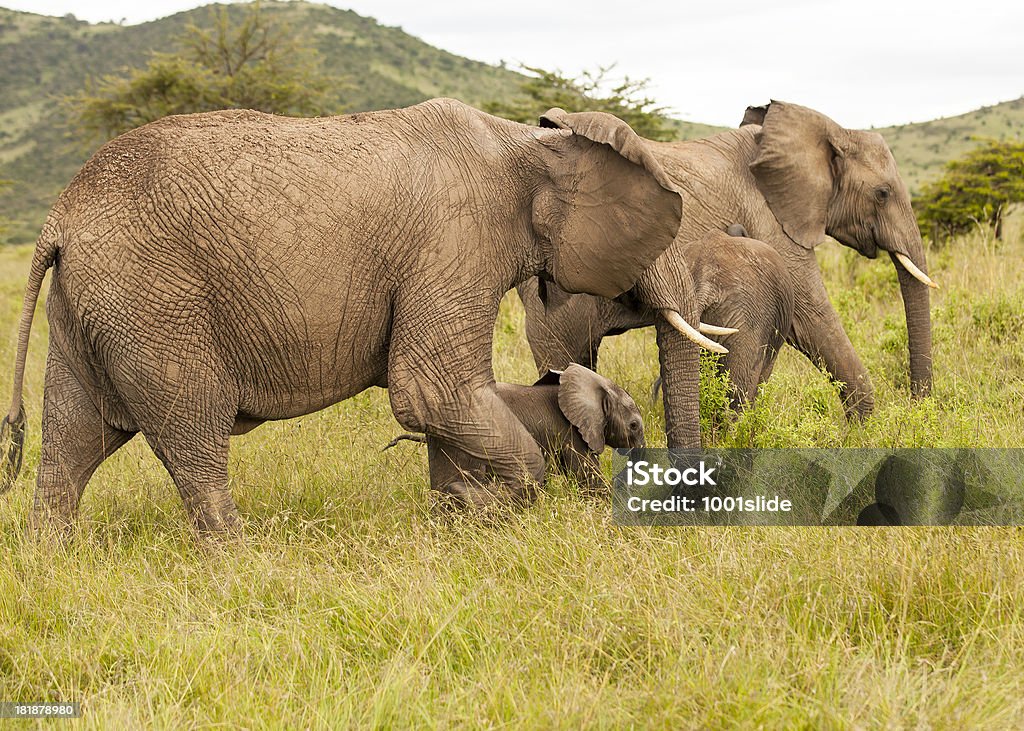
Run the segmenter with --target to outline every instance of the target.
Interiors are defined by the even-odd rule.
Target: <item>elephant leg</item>
[[[145,405],[135,417],[145,438],[170,475],[183,501],[187,514],[200,534],[217,536],[238,533],[241,528],[241,519],[229,490],[228,473],[229,438],[237,419],[237,401],[231,388],[215,372],[212,365],[197,355],[182,358],[182,362],[192,364],[189,372],[169,383],[160,377],[150,379],[143,377],[133,386],[141,387],[148,396],[146,401],[132,400]]]
[[[418,287],[408,300],[400,296],[396,301],[388,363],[389,396],[395,417],[408,431],[421,432],[442,446],[453,448],[486,465],[486,472],[497,480],[497,485],[471,479],[456,487],[433,484],[434,488],[461,495],[467,506],[486,506],[496,502],[528,504],[536,497],[536,486],[544,481],[545,462],[539,445],[498,393],[491,366],[492,334],[500,297],[487,302],[483,293],[469,301],[453,300],[443,294],[452,288],[438,286],[432,298],[430,288]]]
[[[487,478],[485,464],[473,459],[460,449],[449,444],[437,437],[427,437],[429,471],[431,488],[440,496],[444,496],[453,500],[456,505],[478,509],[484,508],[490,500],[490,491],[483,488]],[[448,503],[443,506],[447,507],[452,503]]]
[[[494,390],[494,384],[489,384],[472,391],[467,400],[460,399],[459,417],[427,425],[428,434],[474,459],[486,463],[486,472],[496,478],[497,484],[479,479],[481,472],[465,475],[465,479],[444,485],[431,485],[436,489],[455,495],[470,507],[483,508],[496,501],[525,506],[533,502],[537,494],[537,486],[543,483],[545,472],[545,461],[540,448],[523,425]]]
[[[222,535],[238,532],[241,527],[241,519],[229,489],[228,478],[228,434],[223,434],[209,441],[189,436],[182,432],[158,435],[152,435],[144,431],[147,440],[175,483],[190,519],[201,534]]]
[[[42,441],[36,488],[29,523],[29,533],[37,533],[50,529],[59,533],[67,530],[74,518],[86,484],[100,463],[133,437],[134,432],[120,430],[107,423],[87,389],[76,377],[57,348],[51,348],[46,367],[42,424]]]
[[[560,456],[560,465],[564,474],[574,480],[580,488],[583,495],[590,498],[606,498],[609,494],[608,484],[600,467],[600,458],[598,454],[573,449],[563,450]]]
[[[561,300],[550,307],[542,302],[540,295],[540,280],[534,277],[519,285],[517,290],[526,312],[526,334],[539,374],[551,370],[563,370],[572,362],[578,363],[593,370],[597,370],[597,357],[601,342],[609,327],[599,299],[588,295],[567,295],[550,282],[544,284],[548,292],[559,292],[552,297]]]
[[[742,411],[745,407],[753,404],[760,384],[763,380],[762,376],[765,357],[765,347],[744,337],[736,341],[738,336],[732,336],[728,343],[730,351],[720,363],[720,367],[727,371],[729,376],[731,405],[735,411]]]
[[[468,507],[486,507],[492,503],[505,501],[523,505],[531,503],[536,496],[536,486],[544,481],[545,463],[540,447],[498,394],[494,382],[473,387],[440,382],[423,374],[410,381],[409,360],[393,352],[389,367],[393,376],[389,380],[389,395],[396,418],[407,430],[425,432],[432,448],[429,453],[433,489],[455,496]],[[467,462],[483,464],[485,468],[465,474],[457,467]],[[499,484],[490,484],[481,477],[485,473],[494,477]]]
[[[874,392],[868,373],[849,339],[835,310],[827,299],[823,285],[819,282],[811,293],[801,292],[794,310],[791,344],[840,384],[840,397],[848,419],[862,419],[871,414],[874,408]]]
[[[760,373],[757,384],[758,387],[769,379],[772,373],[780,351],[785,341],[782,335],[777,331],[773,331],[768,340],[767,344],[761,347],[763,353],[760,363]]]

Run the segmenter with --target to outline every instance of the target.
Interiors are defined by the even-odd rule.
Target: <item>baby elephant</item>
[[[498,382],[497,393],[540,446],[550,466],[554,464],[563,474],[574,478],[588,493],[601,493],[604,485],[597,458],[607,445],[616,448],[636,448],[644,446],[643,420],[635,402],[626,391],[608,379],[581,365],[572,363],[563,372],[549,371],[531,386]],[[468,479],[484,482],[491,476],[487,463],[422,435],[406,434],[396,438],[385,449],[404,439],[427,442],[430,453],[431,484],[437,486],[460,485]],[[458,497],[461,491],[454,487],[443,491]]]
[[[732,224],[727,232],[709,231],[705,236],[687,243],[684,250],[696,287],[700,316],[703,321],[737,329],[736,333],[722,337],[722,342],[730,351],[720,359],[720,365],[729,372],[732,386],[732,402],[737,407],[753,402],[759,385],[769,377],[782,344],[791,337],[794,302],[793,286],[781,256],[764,242],[746,237],[746,231],[738,224]]]
[[[729,352],[720,358],[719,367],[730,375],[732,405],[737,410],[754,401],[760,384],[769,378],[782,343],[791,338],[794,303],[793,286],[782,257],[763,241],[749,238],[742,224],[732,224],[726,231],[712,230],[700,238],[683,244],[683,249],[695,286],[699,317],[702,322],[735,329],[735,333],[719,338]],[[651,392],[655,397],[662,384],[658,378]]]

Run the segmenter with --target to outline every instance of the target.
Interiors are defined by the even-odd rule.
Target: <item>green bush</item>
[[[727,424],[731,414],[730,399],[730,374],[720,366],[720,355],[701,350],[700,369],[700,421],[702,434],[715,436]]]
[[[922,232],[936,241],[942,241],[954,235],[963,233],[980,224],[994,226],[996,239],[1002,238],[1002,226],[1004,217],[1011,205],[1024,201],[1024,142],[991,140],[960,158],[947,163],[943,177],[927,185],[914,203]]]
[[[521,84],[519,96],[492,101],[484,104],[484,110],[497,116],[528,124],[536,124],[539,117],[551,108],[558,107],[570,112],[601,111],[612,114],[627,122],[641,137],[657,140],[673,140],[677,133],[664,115],[665,108],[656,106],[655,101],[646,95],[647,80],[634,81],[627,77],[618,82],[612,82],[609,89],[608,74],[613,67],[602,67],[596,72],[585,72],[577,77],[566,77],[559,71],[551,71],[524,65],[523,70],[531,75]]]
[[[190,25],[181,40],[184,50],[180,55],[155,54],[144,69],[131,69],[124,76],[110,75],[103,77],[99,86],[65,98],[73,123],[90,137],[106,139],[165,116],[232,108],[249,109],[285,115],[312,116],[336,113],[341,110],[330,99],[329,92],[338,86],[338,81],[321,71],[313,54],[292,35],[288,26],[270,20],[256,3],[248,8],[240,23],[233,24],[226,8],[220,7],[210,29]]]

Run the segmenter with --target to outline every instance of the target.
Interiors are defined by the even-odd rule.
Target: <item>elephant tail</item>
[[[11,487],[21,468],[26,419],[22,397],[25,366],[32,322],[40,290],[47,271],[54,263],[59,243],[55,228],[48,221],[36,245],[20,318],[12,400],[9,412],[0,423],[0,493],[6,492]]]
[[[406,440],[421,443],[426,443],[426,438],[424,434],[406,433],[400,435],[389,442],[381,451],[385,451],[397,445],[401,441]]]

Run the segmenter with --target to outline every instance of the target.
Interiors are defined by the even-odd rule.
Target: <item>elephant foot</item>
[[[246,545],[243,532],[239,529],[232,530],[206,531],[198,533],[196,541],[197,546],[204,556],[215,563],[223,561],[234,560],[238,558],[238,549],[242,549]]]
[[[242,522],[237,510],[226,514],[205,514],[196,518],[196,525],[199,535],[205,538],[207,537],[217,540],[226,538],[239,537],[242,533]]]
[[[435,512],[445,515],[456,513],[466,514],[486,520],[499,519],[527,506],[536,499],[537,490],[524,485],[510,485],[495,481],[480,482],[471,480],[449,482],[436,490],[437,500],[435,504]]]
[[[72,540],[75,530],[75,525],[73,520],[65,516],[54,515],[34,510],[30,515],[24,533],[26,541],[43,546],[63,547],[69,544]]]
[[[874,411],[874,399],[873,394],[851,394],[843,398],[843,404],[846,417],[849,422],[861,422],[868,418]]]
[[[580,483],[579,488],[579,495],[586,500],[604,503],[609,501],[611,497],[611,489],[609,484],[603,479],[589,481]]]

